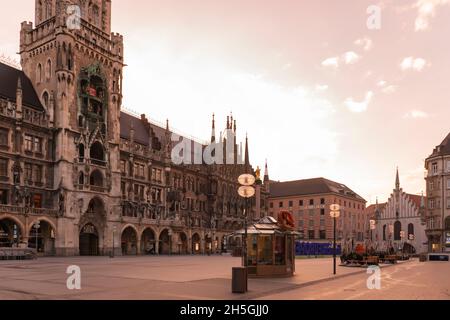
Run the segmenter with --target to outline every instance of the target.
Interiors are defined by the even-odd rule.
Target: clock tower
[[[113,247],[110,237],[115,223],[120,217],[120,170],[119,166],[120,122],[120,113],[122,97],[123,53],[123,37],[119,34],[111,33],[111,0],[36,0],[35,9],[35,25],[30,22],[22,22],[20,40],[21,63],[23,70],[30,79],[46,111],[50,126],[54,131],[54,139],[50,142],[54,159],[54,179],[55,201],[60,203],[60,212],[56,250],[58,255],[89,254],[104,254]]]

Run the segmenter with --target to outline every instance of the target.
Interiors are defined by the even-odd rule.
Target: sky
[[[280,181],[322,177],[344,183],[371,203],[385,201],[394,188],[396,167],[399,167],[402,187],[407,193],[418,194],[425,190],[424,173],[424,160],[449,132],[450,107],[450,43],[447,38],[450,27],[450,0],[295,0],[132,0],[113,0],[112,31],[124,34],[126,67],[124,74],[124,107],[162,122],[169,118],[172,127],[204,140],[210,139],[211,117],[215,112],[218,129],[225,129],[226,117],[231,111],[237,121],[238,139],[243,140],[248,132],[251,163],[262,168],[267,158],[271,179]],[[0,0],[2,12],[0,53],[14,58],[18,49],[20,21],[34,21],[34,0],[9,1]]]

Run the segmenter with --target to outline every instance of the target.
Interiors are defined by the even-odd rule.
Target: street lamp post
[[[36,253],[38,253],[38,234],[40,226],[40,222],[38,221],[36,221],[35,225],[34,223],[35,233],[36,249]]]
[[[371,219],[369,222],[370,224],[370,243],[373,250],[373,232],[376,228],[376,220]]]
[[[243,250],[244,266],[246,274],[246,288],[248,288],[248,269],[247,271],[248,263],[248,257],[247,238],[248,234],[247,230],[248,226],[247,224],[248,216],[248,199],[254,196],[256,192],[255,188],[252,186],[256,183],[256,178],[250,174],[245,174],[240,176],[238,180],[241,186],[238,190],[238,194],[245,199],[244,212],[244,231]]]
[[[332,204],[330,207],[330,215],[333,219],[333,274],[336,275],[337,271],[336,259],[337,257],[336,235],[337,219],[340,215],[340,206],[337,204]]]
[[[115,227],[117,226],[113,226],[112,242],[112,251],[111,258],[114,258],[115,256],[115,233],[117,228]]]
[[[169,240],[169,256],[171,256],[172,252],[172,234],[173,234],[171,229],[170,228],[168,232]]]

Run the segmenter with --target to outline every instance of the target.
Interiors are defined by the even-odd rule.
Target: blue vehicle
[[[315,256],[332,255],[334,254],[333,245],[330,241],[330,243],[314,243],[301,241],[297,241],[296,244],[296,255],[299,256]],[[336,250],[337,257],[338,256],[340,256],[342,251],[341,249],[341,245],[337,245]]]

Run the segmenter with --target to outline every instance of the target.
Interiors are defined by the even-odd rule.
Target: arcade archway
[[[170,249],[171,243],[170,244],[171,241],[169,231],[170,230],[166,229],[162,231],[159,238],[159,254],[163,255],[167,255],[171,253]]]
[[[180,255],[184,255],[188,254],[188,240],[187,235],[183,232],[179,234],[178,251],[178,252]]]
[[[95,256],[103,254],[103,237],[106,220],[106,215],[104,203],[100,198],[94,197],[89,203],[86,211],[81,218],[79,223],[80,227],[79,242],[79,252],[81,256]]]
[[[206,235],[205,238],[205,248],[206,252],[211,253],[213,249],[213,241],[210,235]]]
[[[40,220],[35,222],[31,225],[29,234],[28,247],[31,248],[36,249],[39,254],[47,255],[47,256],[55,254],[55,238],[56,238],[54,229],[50,223],[44,220]]]
[[[96,227],[92,224],[88,222],[81,230],[79,238],[79,244],[80,256],[95,256],[99,255],[99,235]]]
[[[154,231],[150,228],[146,228],[142,234],[141,239],[141,253],[147,255],[152,255],[156,254],[156,239]]]
[[[12,219],[8,218],[4,218],[0,220],[0,247],[14,247],[19,245],[21,241],[22,237],[22,229],[21,225]]]
[[[138,245],[137,237],[137,233],[135,229],[131,227],[127,227],[123,232],[121,238],[122,255],[136,255],[138,254],[137,249],[137,243]]]
[[[201,252],[201,240],[200,236],[196,233],[192,236],[192,253],[195,254],[200,254]]]

